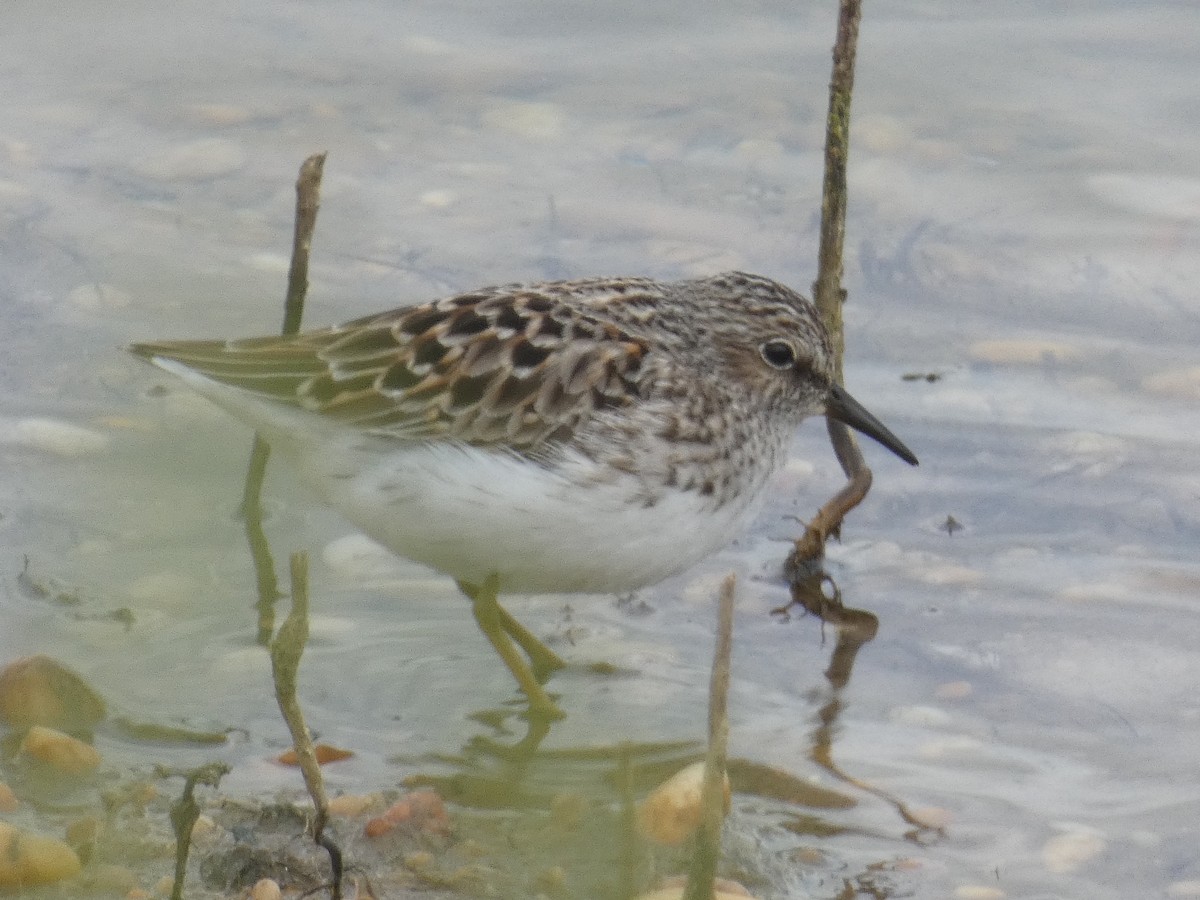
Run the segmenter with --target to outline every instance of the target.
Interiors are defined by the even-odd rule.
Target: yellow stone
[[[67,844],[57,839],[30,833],[14,827],[4,822],[0,822],[0,889],[21,888],[61,881],[77,874],[81,867],[79,858]]]

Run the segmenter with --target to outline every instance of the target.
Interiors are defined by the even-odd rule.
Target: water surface
[[[574,668],[551,681],[569,715],[543,741],[545,752],[701,738],[717,582],[730,569],[740,574],[731,751],[852,798],[854,805],[826,809],[739,792],[726,843],[761,897],[887,896],[1057,897],[1200,896],[1197,656],[1200,533],[1198,304],[1200,188],[1193,57],[1200,30],[1189,4],[868,4],[855,97],[846,272],[849,388],[919,453],[919,470],[868,447],[876,484],[830,557],[846,603],[880,617],[880,635],[858,653],[832,736],[836,765],[875,791],[842,782],[810,760],[834,641],[814,620],[768,614],[787,600],[777,569],[798,526],[839,483],[820,424],[801,429],[793,462],[753,533],[695,571],[619,605],[611,598],[535,598],[511,606],[574,662],[611,661],[623,674],[602,677]],[[0,42],[0,316],[9,344],[0,361],[0,459],[1,657],[48,653],[81,671],[117,710],[146,720],[239,731],[226,748],[161,747],[102,732],[99,745],[113,774],[222,758],[234,768],[224,790],[250,796],[298,782],[262,760],[287,744],[254,630],[252,570],[235,514],[250,436],[242,428],[120,352],[134,338],[270,333],[280,320],[296,167],[309,152],[329,150],[306,321],[321,324],[496,281],[625,273],[677,277],[742,267],[806,288],[813,270],[832,4],[602,5],[326,2],[289,4],[133,3],[108,8],[9,3]],[[515,692],[449,581],[373,554],[277,467],[267,481],[268,531],[279,560],[297,548],[313,555],[314,637],[302,667],[302,703],[320,735],[359,754],[328,773],[335,790],[378,790],[491,732],[472,714],[505,706]],[[16,580],[25,555],[33,575],[79,593],[70,607],[28,593]]]

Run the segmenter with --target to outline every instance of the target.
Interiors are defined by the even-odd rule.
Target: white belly
[[[428,565],[466,582],[478,584],[495,572],[503,592],[618,592],[650,585],[688,568],[737,536],[753,513],[755,497],[742,497],[713,510],[712,498],[694,492],[669,491],[649,507],[637,500],[638,482],[627,474],[610,483],[581,486],[570,477],[594,465],[581,457],[558,473],[511,455],[457,444],[433,443],[388,446],[347,435],[344,442],[300,450],[297,461],[302,475],[335,507],[371,537],[405,557]]]

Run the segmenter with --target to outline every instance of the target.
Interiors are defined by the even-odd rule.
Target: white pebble
[[[419,203],[427,208],[436,209],[441,209],[446,208],[454,204],[457,200],[457,195],[451,191],[447,190],[430,190],[421,194],[418,199]]]
[[[1167,886],[1166,893],[1169,898],[1196,898],[1200,897],[1200,880],[1183,880],[1174,882]]]
[[[67,296],[68,302],[81,309],[90,310],[118,309],[128,306],[130,302],[130,296],[125,292],[111,285],[103,283],[90,283],[78,286],[70,291]]]
[[[947,712],[932,706],[918,705],[894,707],[889,714],[889,720],[894,723],[904,725],[931,728],[937,728],[948,727],[953,721],[952,716]]]
[[[1007,896],[1005,892],[999,888],[985,885],[961,885],[954,890],[953,897],[957,900],[1003,900]]]
[[[540,102],[508,102],[496,106],[486,112],[484,116],[485,122],[492,126],[526,138],[541,139],[552,139],[560,137],[564,129],[564,118],[561,108],[555,104]]]
[[[281,888],[277,882],[269,878],[263,878],[256,883],[251,890],[250,895],[251,900],[279,900],[282,896]]]
[[[924,583],[939,586],[962,587],[980,584],[984,579],[984,575],[979,570],[964,566],[949,564],[937,566],[918,568],[911,572],[914,578]]]
[[[906,149],[913,141],[912,129],[909,125],[896,117],[880,115],[868,115],[856,122],[854,138],[856,144],[869,152],[885,155],[894,155]]]
[[[970,346],[969,353],[973,360],[997,364],[1028,365],[1042,364],[1049,361],[1062,362],[1074,360],[1082,356],[1078,348],[1063,341],[1030,338],[1028,339],[996,339],[977,341]]]
[[[239,125],[248,122],[251,118],[251,113],[246,107],[237,105],[216,103],[195,104],[191,110],[195,119],[201,123],[209,125],[224,126]]]
[[[1181,400],[1200,400],[1200,366],[1166,371],[1147,377],[1143,383],[1144,389],[1152,393]]]
[[[108,446],[110,439],[106,434],[84,427],[52,419],[35,417],[16,420],[0,420],[0,444],[8,444],[26,447],[64,457],[73,458],[100,452]]]
[[[921,758],[931,760],[954,759],[973,757],[979,756],[983,744],[977,739],[964,735],[957,735],[926,742],[918,747],[918,753]]]
[[[146,176],[162,180],[203,180],[228,175],[242,168],[245,161],[244,154],[238,144],[230,140],[218,138],[207,138],[175,146],[161,155],[146,160],[142,166],[142,171]]]
[[[1056,835],[1047,840],[1042,849],[1042,863],[1048,871],[1055,874],[1069,874],[1078,871],[1081,867],[1104,851],[1107,845],[1101,833],[1096,829],[1080,825],[1062,834]]]

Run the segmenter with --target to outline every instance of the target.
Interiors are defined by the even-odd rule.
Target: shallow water
[[[768,615],[787,598],[777,570],[798,525],[839,484],[820,424],[800,430],[795,459],[753,533],[695,571],[619,605],[610,597],[514,600],[513,611],[575,663],[610,662],[621,672],[603,677],[576,665],[550,682],[568,715],[543,742],[546,752],[701,738],[717,582],[731,568],[739,573],[731,752],[847,795],[854,805],[826,809],[739,792],[726,846],[762,897],[842,897],[845,883],[875,896],[1064,897],[1199,896],[1198,538],[1200,188],[1193,65],[1200,25],[1187,3],[868,4],[855,94],[847,264],[848,387],[922,457],[916,470],[868,447],[876,484],[830,557],[847,605],[876,613],[881,631],[857,656],[832,738],[836,765],[875,790],[841,781],[809,759],[834,642],[815,620]],[[0,591],[0,659],[47,652],[82,672],[119,713],[150,721],[238,731],[225,749],[149,746],[109,731],[98,739],[110,773],[226,759],[228,793],[262,794],[299,779],[262,761],[287,744],[254,633],[253,574],[235,513],[250,439],[243,428],[122,354],[129,339],[272,332],[281,313],[296,166],[311,151],[329,150],[306,321],[320,324],[495,281],[621,273],[674,277],[743,267],[806,289],[813,275],[832,5],[728,4],[713,12],[682,5],[312,3],[180,3],[167,18],[150,2],[108,9],[9,3],[0,42],[0,318],[10,341],[0,361],[0,559],[9,560]],[[314,637],[302,663],[302,702],[315,730],[359,756],[327,771],[334,790],[376,790],[414,772],[454,771],[442,757],[492,732],[471,714],[505,706],[515,693],[450,582],[374,553],[276,467],[267,481],[268,530],[278,562],[303,548],[312,555]],[[31,595],[16,579],[26,555],[32,577],[79,593],[73,606]],[[905,813],[943,827],[914,831]]]

